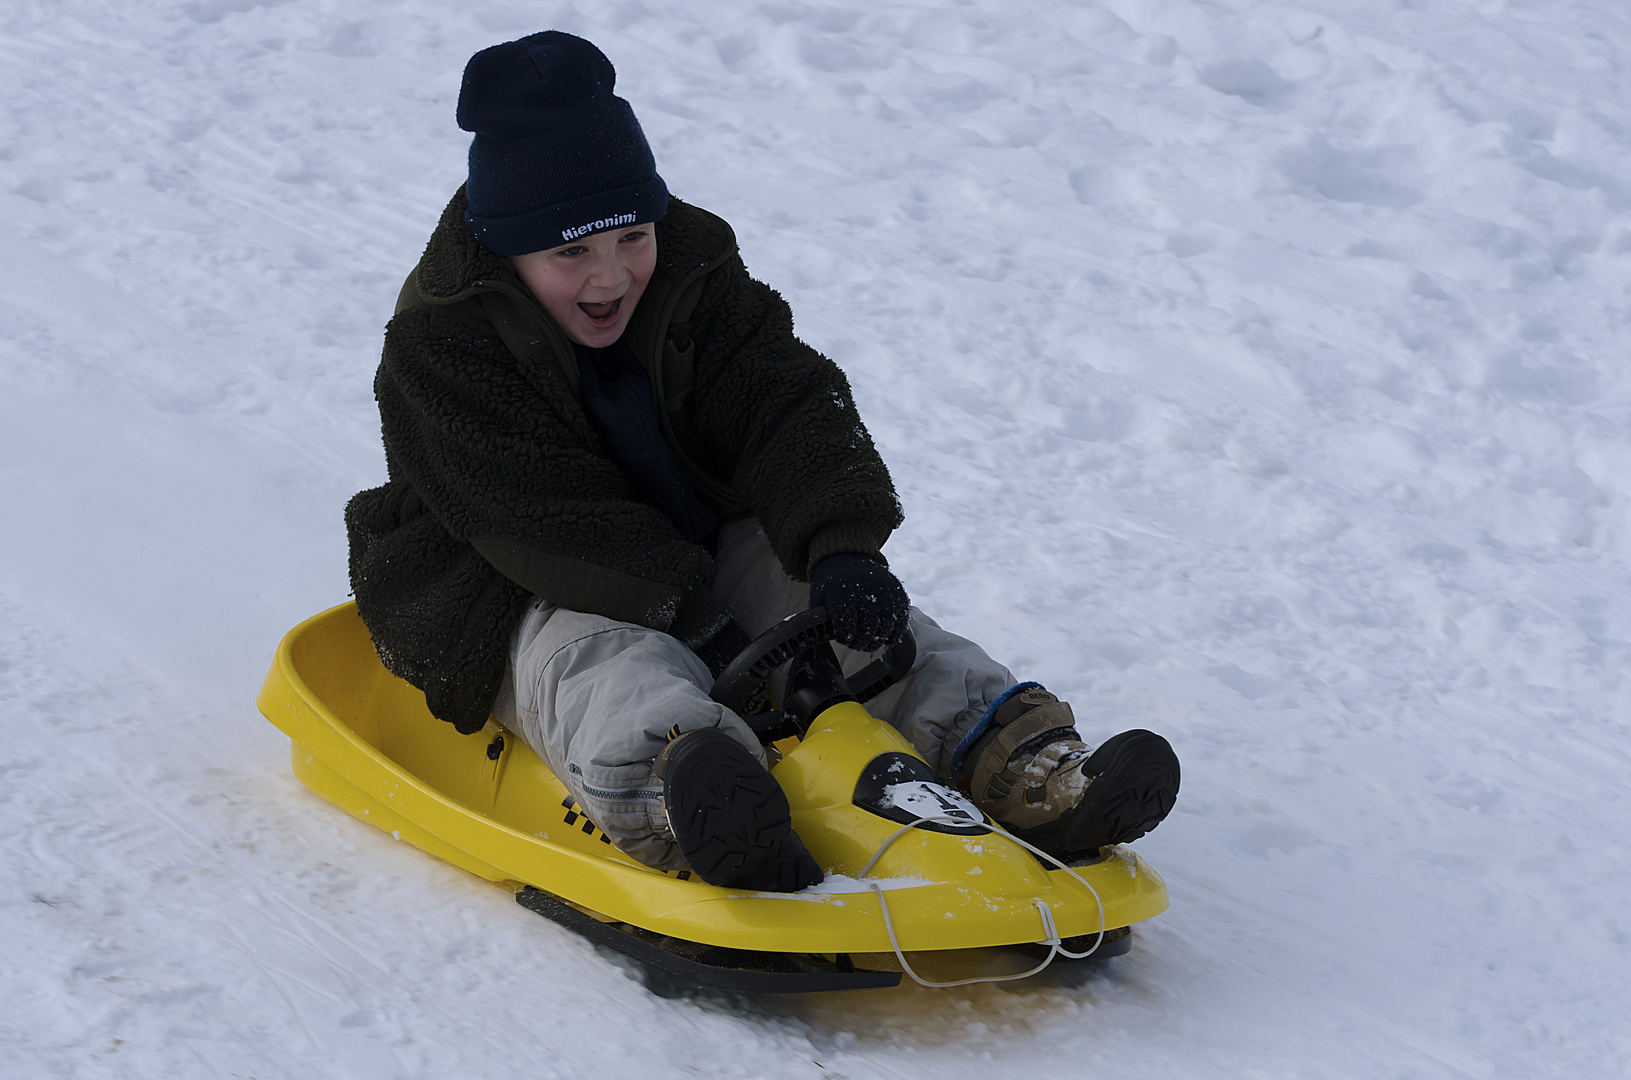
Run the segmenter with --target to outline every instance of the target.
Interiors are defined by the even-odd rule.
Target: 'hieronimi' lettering
[[[625,213],[611,218],[601,219],[561,231],[563,238],[568,241],[593,232],[625,225],[635,224],[638,218],[632,213]]]

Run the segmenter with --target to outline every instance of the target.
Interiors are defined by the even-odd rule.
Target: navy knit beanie
[[[616,73],[610,61],[591,42],[563,32],[547,31],[477,52],[466,65],[457,110],[458,126],[475,134],[469,153],[466,224],[477,239],[496,254],[515,255],[557,247],[589,234],[660,219],[667,209],[668,191],[629,103],[613,94]]]

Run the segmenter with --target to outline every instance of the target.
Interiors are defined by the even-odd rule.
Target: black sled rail
[[[623,923],[601,921],[545,891],[526,885],[516,896],[518,904],[561,925],[593,943],[629,957],[641,967],[647,989],[661,997],[676,997],[699,990],[751,994],[808,993],[890,987],[900,985],[901,972],[858,970],[845,953],[830,962],[815,956],[714,947],[657,934]]]

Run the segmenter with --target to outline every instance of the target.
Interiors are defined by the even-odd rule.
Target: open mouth
[[[597,328],[606,328],[615,324],[620,310],[622,296],[609,302],[603,303],[579,303],[578,306],[591,324]]]

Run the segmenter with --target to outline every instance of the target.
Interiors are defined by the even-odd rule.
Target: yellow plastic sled
[[[884,772],[934,779],[908,742],[852,699],[823,707],[772,769],[790,801],[795,829],[828,877],[823,884],[796,894],[733,891],[646,867],[618,851],[582,812],[537,754],[493,721],[478,735],[461,735],[428,713],[422,693],[383,669],[354,604],[346,603],[306,620],[284,637],[256,702],[263,713],[292,740],[293,772],[314,793],[393,836],[512,890],[522,904],[640,962],[652,989],[669,994],[698,986],[753,993],[897,985],[907,956],[913,969],[977,950],[1052,941],[1052,953],[1089,944],[1101,957],[1127,951],[1130,927],[1167,909],[1163,880],[1131,850],[1114,846],[1089,865],[1053,869],[1015,841],[942,799],[944,817],[923,821],[921,796],[949,790],[921,783],[891,807],[888,794],[862,797]]]

